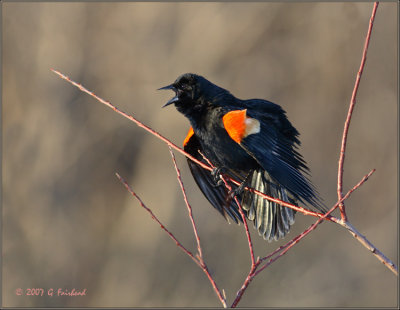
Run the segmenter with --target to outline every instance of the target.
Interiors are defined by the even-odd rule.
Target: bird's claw
[[[225,167],[221,166],[222,167],[215,167],[211,172],[212,177],[213,175],[214,184],[215,182],[215,187],[217,187],[223,184],[224,183],[222,179],[221,178],[221,173],[224,169],[225,171]]]
[[[237,196],[240,196],[244,190],[252,172],[250,172],[246,177],[242,183],[237,187],[236,188],[229,191],[228,195],[229,199],[233,199]]]
[[[234,199],[235,197],[241,195],[245,187],[245,182],[242,182],[239,186],[234,189],[233,189],[228,192],[228,197],[229,195],[230,199]]]
[[[236,187],[238,188],[233,189],[228,192],[228,196],[230,200],[235,198],[235,197],[240,195],[243,189],[239,188],[241,187]]]

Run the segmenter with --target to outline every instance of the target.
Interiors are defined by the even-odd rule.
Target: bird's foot
[[[229,200],[233,199],[237,196],[241,195],[246,185],[246,180],[239,185],[239,186],[234,189],[230,190],[228,193]]]
[[[229,191],[228,195],[229,199],[233,199],[236,196],[238,196],[242,194],[249,180],[251,175],[252,175],[253,171],[249,172],[243,182],[236,188],[230,191]]]
[[[216,187],[220,186],[224,184],[223,180],[221,178],[222,173],[225,169],[226,171],[226,167],[222,166],[220,167],[216,167],[211,171],[211,175],[213,176],[214,183],[215,183],[214,187]]]

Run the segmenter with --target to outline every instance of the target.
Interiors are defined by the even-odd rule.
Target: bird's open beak
[[[176,94],[173,98],[172,98],[164,105],[161,107],[165,107],[174,103],[178,101],[179,100],[176,90],[176,89],[173,85],[172,83],[171,85],[170,85],[163,87],[162,87],[157,90],[173,90]]]

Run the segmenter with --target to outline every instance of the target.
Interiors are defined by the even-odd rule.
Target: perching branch
[[[144,124],[132,116],[122,111],[113,105],[109,102],[99,97],[95,94],[87,89],[82,85],[74,81],[67,76],[58,71],[54,69],[50,69],[60,77],[94,98],[119,114],[133,122],[140,127],[152,134],[172,148],[176,150],[206,170],[211,171],[212,169],[211,167],[198,160],[191,155],[187,153],[168,139],[163,136],[148,126]],[[293,209],[305,215],[309,215],[320,218],[324,214],[309,210],[267,195],[256,190],[252,188],[246,187],[244,189],[254,193],[266,199],[279,204]],[[237,185],[240,185],[240,182],[229,177],[230,176],[225,176],[228,180]],[[331,218],[326,218],[329,220]]]
[[[207,170],[211,171],[212,169],[210,166],[206,165],[189,154],[177,146],[172,142],[141,122],[136,119],[132,116],[125,113],[114,106],[109,102],[99,97],[92,92],[88,90],[83,86],[72,80],[69,77],[54,69],[50,69],[55,73],[63,79],[67,81],[78,88],[82,91],[88,94],[115,111],[133,122],[142,128],[154,135],[158,138],[163,141],[172,148],[183,154],[202,167]],[[305,215],[309,215],[331,221],[340,224],[338,219],[329,215],[328,217],[324,217],[324,214],[316,212],[303,208],[269,196],[256,190],[252,188],[245,187],[245,190],[248,190],[264,198],[277,203],[283,206],[291,208]],[[397,267],[391,262],[387,261],[386,266],[394,266],[395,273],[397,274]],[[235,184],[239,185],[239,182],[226,176],[223,176],[227,179]],[[381,259],[386,260],[385,258],[381,257]],[[380,253],[378,250],[376,253]]]
[[[280,247],[272,253],[256,261],[255,264],[252,264],[250,271],[237,295],[234,301],[231,306],[231,308],[235,308],[240,301],[244,293],[248,286],[255,277],[261,272],[289,251],[290,247],[291,248],[312,231],[327,217],[345,200],[350,196],[352,192],[358,188],[367,181],[369,177],[375,170],[372,170],[368,175],[364,176],[362,180],[357,184],[339,201],[326,213],[313,224],[302,233],[294,238],[284,245]],[[262,265],[260,264],[268,259],[270,259],[266,264]]]
[[[236,196],[235,198],[238,207],[243,220],[250,252],[251,265],[250,270],[240,289],[239,289],[231,306],[233,308],[237,306],[249,285],[257,275],[286,253],[296,244],[315,229],[321,223],[326,220],[336,223],[347,229],[353,236],[357,240],[370,251],[390,270],[397,275],[397,266],[380,251],[348,221],[345,208],[344,201],[371,176],[375,169],[368,174],[356,185],[343,196],[343,184],[344,162],[349,128],[351,119],[356,101],[356,97],[362,74],[365,65],[367,52],[377,8],[379,3],[375,1],[364,46],[360,67],[358,71],[343,132],[338,168],[337,192],[338,196],[338,200],[327,213],[323,214],[309,210],[266,195],[254,189],[246,187],[245,189],[266,199],[277,203],[283,206],[291,208],[306,215],[310,215],[318,218],[316,222],[306,229],[305,231],[271,253],[262,258],[255,259],[253,246],[244,211]],[[209,272],[204,260],[199,236],[192,212],[175,158],[171,148],[176,150],[203,168],[210,171],[213,169],[213,165],[208,161],[209,166],[198,160],[152,129],[136,119],[115,107],[109,102],[104,100],[63,74],[56,70],[52,69],[52,71],[81,90],[130,120],[140,127],[154,135],[169,146],[178,181],[181,189],[196,240],[198,253],[195,255],[185,248],[165,226],[160,221],[132,190],[126,182],[117,174],[117,176],[127,189],[139,202],[144,209],[149,212],[152,217],[178,246],[186,254],[202,269],[207,276],[222,305],[226,307],[226,298],[223,290],[220,290]],[[220,176],[229,191],[232,189],[226,180],[239,186],[239,182],[225,175]],[[330,215],[336,208],[340,209],[341,218],[340,219]]]

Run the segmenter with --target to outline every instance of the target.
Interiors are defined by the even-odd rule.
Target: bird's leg
[[[221,173],[222,171],[226,171],[228,169],[224,166],[219,166],[221,167],[215,167],[211,172],[212,177],[213,175],[213,179],[215,183],[216,184],[212,186],[216,187],[220,186],[224,183],[223,180],[219,177],[221,177]]]
[[[253,171],[250,171],[247,175],[244,180],[238,187],[234,189],[229,191],[227,196],[225,200],[225,208],[228,208],[230,205],[235,196],[239,196],[243,191],[250,178],[250,177],[253,173]]]
[[[247,175],[242,183],[236,188],[230,191],[229,190],[228,196],[230,200],[234,198],[236,196],[240,195],[243,191],[247,184],[250,178],[250,177],[253,173],[253,171],[250,171]]]

